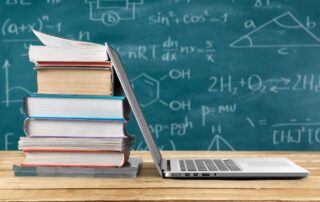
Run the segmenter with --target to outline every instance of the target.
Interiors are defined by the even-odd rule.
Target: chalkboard
[[[163,1],[141,0],[81,0],[77,1],[63,0],[2,0],[0,4],[0,23],[1,27],[0,58],[1,119],[0,126],[0,150],[16,150],[19,137],[24,135],[22,128],[24,118],[21,105],[23,96],[36,91],[36,77],[32,64],[28,60],[28,48],[30,44],[41,44],[30,31],[33,29],[68,38],[99,43],[107,42],[119,51],[154,136],[160,148],[166,150],[307,150],[320,151],[320,1],[316,0],[170,0]],[[133,116],[128,130],[137,137],[136,150],[143,150],[147,148]]]

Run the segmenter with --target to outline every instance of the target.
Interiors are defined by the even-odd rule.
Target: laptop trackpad
[[[254,161],[250,162],[247,162],[247,165],[251,167],[291,167],[289,166],[291,165],[286,162],[280,161],[276,161],[272,162],[272,161],[267,162],[269,161],[262,162],[264,161]]]

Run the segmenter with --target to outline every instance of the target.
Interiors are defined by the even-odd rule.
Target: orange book
[[[58,67],[37,67],[37,79],[38,93],[43,94],[68,94],[75,95],[73,94],[82,95],[104,95],[108,96],[113,95],[113,73],[112,68],[108,67],[81,67],[62,66]]]

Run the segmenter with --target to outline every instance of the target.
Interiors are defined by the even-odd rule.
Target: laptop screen
[[[149,149],[155,162],[158,171],[162,176],[161,166],[161,162],[162,158],[159,150],[156,144],[149,128],[146,120],[139,104],[134,92],[127,75],[126,72],[123,67],[120,59],[117,52],[112,48],[106,44],[107,51],[111,61],[112,62],[117,76],[121,84],[128,101],[137,121],[140,129]]]

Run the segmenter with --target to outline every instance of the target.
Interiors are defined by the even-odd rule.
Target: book
[[[112,67],[112,65],[111,61],[103,62],[88,62],[68,61],[39,61],[35,64],[40,67]]]
[[[24,131],[27,136],[32,137],[89,137],[93,138],[110,137],[120,137],[127,136],[127,121],[121,119],[117,120],[109,119],[101,119],[97,120],[93,119],[72,119],[66,118],[62,119],[58,119],[30,118],[26,118],[24,124]]]
[[[81,119],[101,119],[118,120],[129,119],[130,109],[129,105],[126,100],[124,96],[89,96],[59,95],[37,94],[31,94],[33,95],[26,96],[24,104],[25,108],[25,112],[28,117],[35,118],[58,118]]]
[[[31,148],[23,150],[26,155],[25,161],[20,165],[25,166],[49,166],[72,167],[122,167],[126,163],[129,156],[130,150],[119,152],[115,151],[99,150],[75,149],[66,149],[68,150],[60,149],[50,149],[52,148],[34,149]]]
[[[40,66],[36,67],[37,73],[37,78],[38,94],[68,94],[75,95],[73,94],[82,95],[113,95],[113,72],[110,67],[103,68],[101,67],[78,67],[58,66],[59,67],[50,66],[38,67]]]
[[[109,60],[105,46],[98,44],[69,40],[44,34],[33,30],[35,34],[44,44],[44,46],[30,46],[29,51],[29,59],[36,64],[37,75],[38,93],[41,94],[55,94],[100,95],[113,95],[113,75],[112,64]]]
[[[29,60],[34,63],[37,74],[38,93],[25,97],[24,104],[26,117],[24,124],[24,129],[27,137],[20,137],[19,148],[25,152],[25,160],[18,166],[14,165],[15,176],[83,176],[106,177],[129,177],[136,176],[141,164],[141,159],[127,163],[130,153],[130,149],[135,142],[135,137],[127,134],[127,123],[130,113],[130,108],[125,96],[115,96],[123,94],[118,78],[113,73],[113,67],[107,52],[107,46],[85,42],[75,41],[47,35],[33,30],[43,44],[42,46],[29,46]]]
[[[29,48],[29,57],[30,61],[36,64],[39,62],[45,63],[50,62],[68,62],[66,63],[73,62],[91,62],[103,64],[104,63],[110,65],[110,59],[107,53],[106,46],[94,43],[79,41],[72,40],[54,36],[42,33],[35,30],[32,30],[37,37],[45,46],[34,46],[32,44]]]
[[[86,46],[88,45],[74,46],[37,46],[31,45],[29,48],[29,60],[34,63],[41,61],[53,62],[57,61],[76,62],[103,62],[108,63],[108,57],[106,51],[106,47],[102,45],[94,45]]]
[[[109,60],[105,46],[98,44],[86,42],[70,40],[45,34],[37,31],[33,30],[34,34],[41,40],[44,46],[35,46],[31,45],[29,48],[29,60],[37,64],[39,62],[62,62],[60,61],[69,62],[97,62],[109,64]]]
[[[62,137],[21,137],[18,143],[18,147],[20,150],[37,149],[41,150],[44,149],[49,149],[78,150],[84,149],[89,150],[96,150],[119,151],[123,151],[127,150],[134,144],[135,140],[134,136],[129,135],[131,136],[117,137],[93,138],[82,138],[74,137],[76,138]]]
[[[112,168],[78,167],[59,167],[31,166],[27,166],[13,165],[14,176],[18,177],[23,176],[30,176],[63,177],[77,177],[100,178],[132,178],[137,177],[141,169],[142,162],[142,158],[129,158],[127,163],[123,167],[117,168]]]

